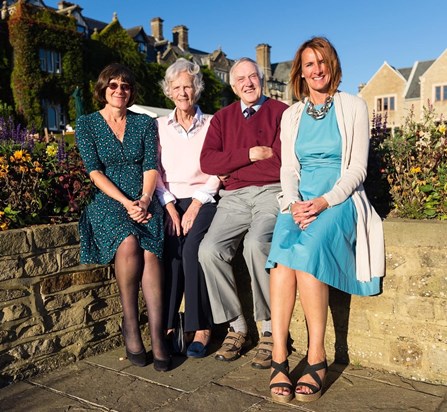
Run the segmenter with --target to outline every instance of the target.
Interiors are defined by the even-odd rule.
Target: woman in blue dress
[[[326,38],[316,37],[304,43],[297,51],[291,70],[291,85],[299,101],[284,112],[281,124],[282,161],[281,170],[282,196],[280,200],[281,208],[274,231],[267,267],[270,271],[270,301],[274,347],[270,388],[273,399],[280,402],[288,402],[294,397],[303,403],[320,398],[327,367],[324,341],[328,309],[329,285],[350,294],[373,295],[380,292],[380,278],[384,273],[384,247],[382,223],[366,197],[363,186],[366,175],[369,145],[369,123],[366,103],[358,97],[337,91],[341,78],[341,68],[336,50]],[[305,369],[294,390],[289,375],[287,344],[288,333],[297,290],[308,327],[308,349]]]
[[[82,214],[79,225],[81,248],[81,263],[106,264],[113,261],[123,312],[122,332],[125,340],[127,358],[136,366],[147,365],[146,352],[140,332],[138,301],[140,284],[147,307],[155,369],[164,371],[170,368],[170,359],[164,344],[162,301],[162,271],[160,262],[163,246],[163,213],[157,197],[153,196],[156,187],[158,146],[156,124],[149,116],[133,113],[127,109],[136,100],[135,77],[125,66],[115,63],[106,67],[100,74],[95,87],[95,97],[104,107],[97,112],[79,118],[76,127],[76,137],[81,156],[89,176],[96,188],[93,199]]]

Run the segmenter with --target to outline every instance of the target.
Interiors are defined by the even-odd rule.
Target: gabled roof
[[[407,87],[405,93],[405,98],[410,99],[421,98],[421,91],[420,82],[419,78],[426,72],[435,61],[436,60],[430,60],[421,62],[416,61],[412,68],[411,73],[408,79]]]
[[[135,27],[134,27],[127,29],[126,30],[130,37],[133,38],[137,37],[140,33],[145,37],[147,37],[147,36],[144,30],[143,26],[137,26]]]
[[[272,73],[272,77],[284,83],[288,83],[290,79],[290,73],[293,62],[294,61],[287,61],[285,62],[275,63],[271,65]]]
[[[93,29],[97,29],[98,32],[104,29],[109,23],[101,22],[101,21],[86,17],[84,17],[84,19],[89,29],[90,34],[91,33],[95,30]]]

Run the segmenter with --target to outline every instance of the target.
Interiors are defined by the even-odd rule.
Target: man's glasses
[[[125,83],[117,84],[119,83],[114,82],[110,82],[109,81],[108,86],[111,90],[115,90],[119,88],[124,92],[127,92],[131,90],[131,86],[129,84]]]

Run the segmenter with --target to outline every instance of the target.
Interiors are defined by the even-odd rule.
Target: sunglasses
[[[110,82],[109,81],[108,86],[111,90],[115,90],[119,88],[124,92],[127,92],[131,90],[131,86],[129,84],[125,83],[119,84],[115,82]]]

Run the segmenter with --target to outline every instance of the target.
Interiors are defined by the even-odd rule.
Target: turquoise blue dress
[[[158,145],[156,124],[150,116],[128,112],[124,137],[122,143],[117,139],[100,113],[96,112],[79,118],[76,127],[76,138],[78,147],[85,166],[88,173],[94,170],[100,170],[129,198],[135,200],[142,196],[143,172],[157,168]],[[94,193],[92,201],[84,210],[79,221],[80,245],[80,257],[81,263],[92,263],[105,264],[112,261],[118,247],[124,239],[130,235],[136,236],[142,248],[151,252],[161,258],[162,254],[164,230],[163,225],[163,210],[155,195],[148,210],[153,216],[146,225],[137,223],[128,216],[127,211],[122,204],[97,189]]]
[[[278,263],[291,268],[309,273],[324,283],[350,294],[363,295],[372,295],[380,292],[379,278],[373,278],[371,282],[359,282],[356,278],[356,258],[355,253],[357,212],[350,196],[346,201],[322,212],[305,230],[301,230],[288,213],[278,215],[266,268],[271,269]],[[333,106],[322,120],[314,120],[304,109],[299,128],[299,134],[295,144],[295,153],[301,165],[301,176],[299,190],[303,201],[318,197],[331,190],[340,176],[342,151],[342,142],[336,119],[335,110]]]

